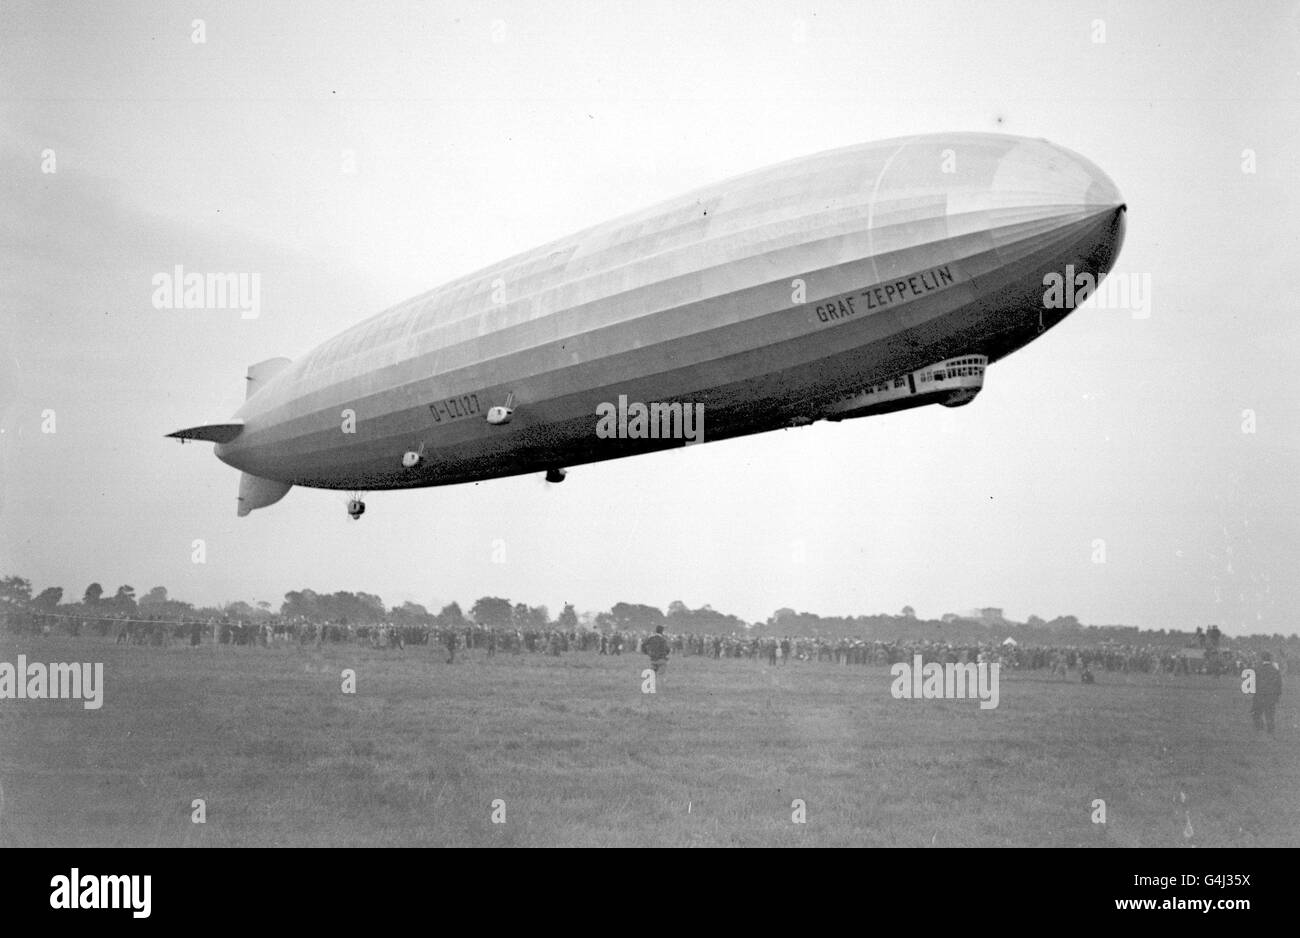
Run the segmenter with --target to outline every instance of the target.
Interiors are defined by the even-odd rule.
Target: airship
[[[358,519],[364,493],[474,482],[536,472],[561,482],[568,467],[827,420],[838,421],[929,405],[966,406],[981,390],[988,367],[1058,324],[1076,304],[1053,301],[1048,284],[1067,275],[1098,283],[1111,269],[1124,239],[1126,206],[1113,182],[1087,158],[1044,140],[999,134],[957,133],[915,136],[843,147],[763,168],[586,229],[442,285],[372,316],[294,360],[278,357],[248,367],[245,402],[230,419],[175,431],[170,438],[213,441],[217,458],[241,471],[237,514],[276,504],[294,485],[353,492],[347,512]]]

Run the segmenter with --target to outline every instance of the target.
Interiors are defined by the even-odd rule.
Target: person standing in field
[[[667,660],[671,652],[671,648],[668,641],[664,635],[664,626],[658,625],[654,634],[646,638],[642,645],[642,649],[650,658],[650,666],[654,671],[657,678],[661,677],[666,671]]]
[[[1252,708],[1252,716],[1254,725],[1257,730],[1266,729],[1271,736],[1274,732],[1275,711],[1282,689],[1282,676],[1280,670],[1272,661],[1271,654],[1265,651],[1261,656],[1261,661],[1256,674],[1256,685]]]

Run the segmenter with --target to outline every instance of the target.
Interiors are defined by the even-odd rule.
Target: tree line
[[[477,599],[467,613],[454,601],[435,613],[411,601],[389,607],[377,594],[343,591],[327,593],[306,589],[287,591],[277,611],[269,602],[232,601],[219,606],[198,607],[170,596],[165,586],[155,586],[139,597],[132,585],[121,585],[110,595],[98,581],[88,585],[79,601],[64,603],[64,588],[51,585],[34,595],[31,582],[17,575],[0,578],[0,606],[38,612],[86,617],[139,616],[168,619],[223,617],[248,621],[276,616],[342,624],[363,625],[381,623],[434,628],[462,628],[470,625],[538,632],[553,628],[568,632],[581,627],[603,631],[650,632],[661,625],[672,634],[740,635],[754,637],[800,636],[829,639],[858,638],[881,641],[928,639],[945,642],[1002,640],[1007,637],[1040,644],[1091,644],[1103,641],[1195,644],[1195,632],[1189,630],[1143,630],[1130,626],[1084,626],[1072,615],[1047,620],[1031,615],[1024,624],[1003,619],[999,610],[981,610],[982,614],[946,614],[939,620],[920,620],[909,605],[896,614],[829,616],[780,608],[763,622],[750,623],[734,615],[719,612],[706,605],[693,610],[681,601],[672,601],[665,610],[645,604],[617,602],[607,611],[579,613],[568,603],[553,620],[546,605],[533,606],[490,595]],[[1279,635],[1251,637],[1279,641],[1296,640]]]

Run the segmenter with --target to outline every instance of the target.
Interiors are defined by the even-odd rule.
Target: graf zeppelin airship
[[[539,472],[558,482],[569,466],[810,423],[867,416],[933,403],[959,407],[979,393],[987,366],[1037,338],[1071,311],[1046,299],[1045,283],[1070,271],[1098,282],[1110,270],[1123,241],[1126,207],[1114,183],[1088,159],[1040,139],[966,133],[917,136],[841,148],[764,168],[587,229],[457,279],[375,315],[292,361],[279,357],[248,368],[246,401],[231,419],[177,431],[169,436],[213,441],[218,458],[241,471],[238,515],[276,503],[295,485],[351,491],[350,515],[363,512],[362,492],[445,485]]]

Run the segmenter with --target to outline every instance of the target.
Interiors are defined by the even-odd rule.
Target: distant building
[[[1004,623],[1003,609],[998,607],[973,608],[954,617],[970,621],[980,622],[986,625],[996,625]]]

